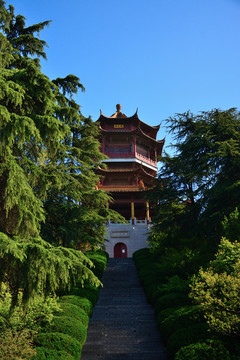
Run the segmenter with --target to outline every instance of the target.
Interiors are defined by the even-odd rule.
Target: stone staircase
[[[159,335],[152,307],[148,304],[142,287],[139,281],[133,259],[128,258],[126,259],[109,259],[103,279],[103,289],[101,289],[99,300],[95,308],[89,325],[87,339],[82,352],[81,360],[166,360],[166,352]]]

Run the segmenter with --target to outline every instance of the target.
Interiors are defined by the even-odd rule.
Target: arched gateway
[[[127,258],[127,246],[123,243],[117,243],[114,247],[114,258]]]
[[[156,138],[160,125],[156,126],[149,125],[140,120],[137,113],[129,117],[122,113],[120,104],[118,104],[116,113],[109,117],[105,116],[101,113],[98,121],[100,132],[100,140],[103,154],[107,155],[108,159],[102,160],[108,167],[98,167],[97,172],[100,178],[97,188],[111,193],[113,200],[109,205],[110,208],[118,212],[129,221],[128,225],[108,222],[107,227],[107,235],[106,250],[111,257],[115,257],[115,246],[118,252],[121,244],[125,244],[126,248],[124,254],[125,257],[131,257],[134,251],[146,247],[152,209],[146,196],[147,192],[154,184],[157,171],[157,166],[158,156],[161,155],[163,146],[165,140],[157,140]]]

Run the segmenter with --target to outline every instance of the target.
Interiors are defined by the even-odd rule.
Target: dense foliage
[[[91,288],[90,295],[95,292],[96,300],[100,283],[97,271],[93,272],[94,261],[100,273],[104,269],[105,260],[101,258],[101,264],[92,257],[84,255],[85,250],[95,250],[104,245],[105,220],[116,215],[106,207],[111,198],[104,192],[96,189],[96,185],[99,179],[95,171],[103,158],[97,138],[98,134],[98,126],[89,117],[85,119],[80,110],[80,106],[75,100],[78,90],[85,90],[77,76],[70,74],[65,77],[50,80],[41,70],[40,59],[46,59],[45,47],[47,42],[39,38],[39,34],[51,21],[46,21],[27,26],[24,16],[15,14],[13,6],[7,7],[4,1],[0,0],[0,335],[3,346],[1,356],[15,360],[17,351],[20,358],[29,358],[32,353],[32,335],[44,324],[54,322],[55,300],[50,300],[55,296],[71,289],[78,289],[79,294],[82,287]],[[88,302],[92,312],[92,303],[84,292],[83,308]],[[59,358],[67,359],[65,351],[57,348]],[[56,358],[51,349],[49,349],[49,357]],[[45,358],[43,348],[42,353],[40,357]],[[75,355],[69,353],[69,358]]]
[[[173,156],[166,154],[161,157],[162,166],[159,172],[158,184],[152,195],[154,200],[158,199],[152,239],[153,245],[166,240],[168,244],[171,239],[179,238],[180,242],[189,238],[194,245],[194,241],[205,240],[216,245],[222,232],[221,222],[239,205],[240,164],[239,160],[240,154],[240,114],[235,108],[224,111],[218,109],[196,115],[188,112],[169,119],[169,131],[173,136],[175,142],[173,147],[175,151]]]
[[[64,359],[70,356],[74,359],[80,359],[82,348],[86,340],[87,329],[90,315],[92,315],[92,311],[97,301],[99,293],[99,288],[95,286],[91,285],[86,280],[86,287],[82,288],[81,284],[79,284],[65,292],[64,295],[60,296],[58,302],[58,308],[55,308],[53,312],[53,320],[47,323],[43,326],[34,340],[37,351],[36,356],[32,358],[38,360],[45,359],[58,359],[61,355]],[[106,267],[108,256],[106,252],[99,250],[94,253],[86,253],[86,256],[91,258],[95,266],[96,272],[98,277],[101,278]],[[59,354],[60,351],[66,354],[60,354]],[[76,294],[76,289],[79,292]]]
[[[204,269],[200,269],[197,275],[193,277],[190,295],[196,302],[200,304],[204,312],[206,320],[211,327],[224,335],[240,335],[240,319],[239,315],[240,309],[240,303],[239,299],[240,291],[240,242],[235,242],[231,243],[228,239],[223,238],[220,243],[215,259],[211,261],[208,267]]]
[[[183,359],[238,359],[240,355],[239,339],[240,319],[239,313],[240,305],[239,267],[240,259],[239,243],[240,237],[239,195],[240,187],[240,114],[237,109],[221,110],[215,109],[195,116],[189,112],[168,119],[169,131],[174,137],[174,152],[172,156],[165,153],[160,159],[162,162],[156,187],[151,194],[156,204],[154,221],[149,240],[152,249],[134,253],[134,258],[149,301],[154,305],[158,324],[168,351],[169,358],[178,360]]]
[[[12,302],[11,299],[12,295],[7,284],[2,284],[2,290],[0,296],[0,337],[1,341],[0,352],[0,358],[13,360],[18,357],[22,359],[57,359],[62,357],[64,359],[71,355],[73,359],[79,359],[86,336],[89,318],[97,301],[100,287],[91,285],[86,278],[84,289],[80,281],[73,287],[71,287],[58,297],[46,297],[41,294],[35,296],[29,301],[28,308],[24,307],[22,292],[18,294],[17,302],[13,310],[10,311]],[[108,255],[103,251],[98,250],[94,253],[87,253],[86,256],[91,258],[96,270],[97,275],[101,279],[106,266]],[[73,296],[77,289],[79,294]]]
[[[15,298],[19,288],[24,290],[24,298],[28,299],[35,291],[51,292],[74,281],[78,278],[88,278],[94,283],[98,284],[98,280],[89,269],[92,262],[76,249],[93,249],[104,241],[104,226],[107,217],[112,215],[107,210],[108,195],[104,192],[95,190],[98,178],[94,171],[102,159],[97,138],[97,125],[89,118],[84,118],[80,111],[80,107],[73,98],[79,89],[84,89],[78,78],[72,74],[52,81],[41,72],[40,57],[47,58],[44,49],[46,43],[34,35],[49,25],[49,20],[26,28],[24,15],[15,15],[13,6],[6,7],[4,2],[0,0],[0,41],[1,49],[0,78],[0,232],[1,239],[0,246],[1,265],[0,270],[0,281],[7,281]]]

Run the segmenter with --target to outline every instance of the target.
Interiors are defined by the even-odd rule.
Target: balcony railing
[[[100,184],[99,188],[105,191],[110,191],[108,192],[117,191],[139,191],[141,190],[139,186],[133,185],[122,185],[118,184],[114,185],[103,185],[105,184],[101,185]]]
[[[136,158],[154,166],[157,167],[157,162],[142,154],[138,152],[134,153],[126,149],[114,149],[114,151],[109,151],[105,154],[110,158]]]
[[[129,222],[128,224],[124,223],[120,223],[116,221],[114,221],[108,220],[108,224],[106,225],[110,225],[113,224],[122,226],[131,225],[129,226],[136,225],[146,225],[151,226],[151,217],[148,223],[147,218],[143,219],[145,220],[141,220],[134,218],[136,219],[131,219],[130,217],[129,221],[127,218],[128,223]]]
[[[146,162],[154,166],[157,166],[157,162],[137,152],[136,151],[136,156],[137,158]]]
[[[134,157],[133,153],[129,151],[124,151],[124,149],[122,150],[117,151],[117,149],[114,151],[109,151],[106,155],[110,157],[111,158],[117,158],[128,157],[126,158]]]

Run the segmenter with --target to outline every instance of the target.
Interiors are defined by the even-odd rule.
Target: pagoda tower
[[[146,241],[150,222],[151,210],[146,195],[153,185],[157,172],[157,156],[161,154],[165,140],[156,140],[157,135],[160,125],[156,126],[151,126],[141,121],[138,117],[137,111],[133,116],[127,117],[121,110],[121,104],[116,104],[117,111],[109,117],[104,116],[101,111],[98,121],[100,132],[100,140],[103,153],[109,157],[103,162],[107,165],[106,169],[99,167],[98,172],[101,178],[98,188],[109,192],[113,198],[113,202],[109,204],[110,208],[118,212],[128,220],[130,224],[123,224],[109,223],[107,227],[108,235],[106,245],[106,249],[111,257],[131,257],[133,252],[139,249],[147,246]]]

